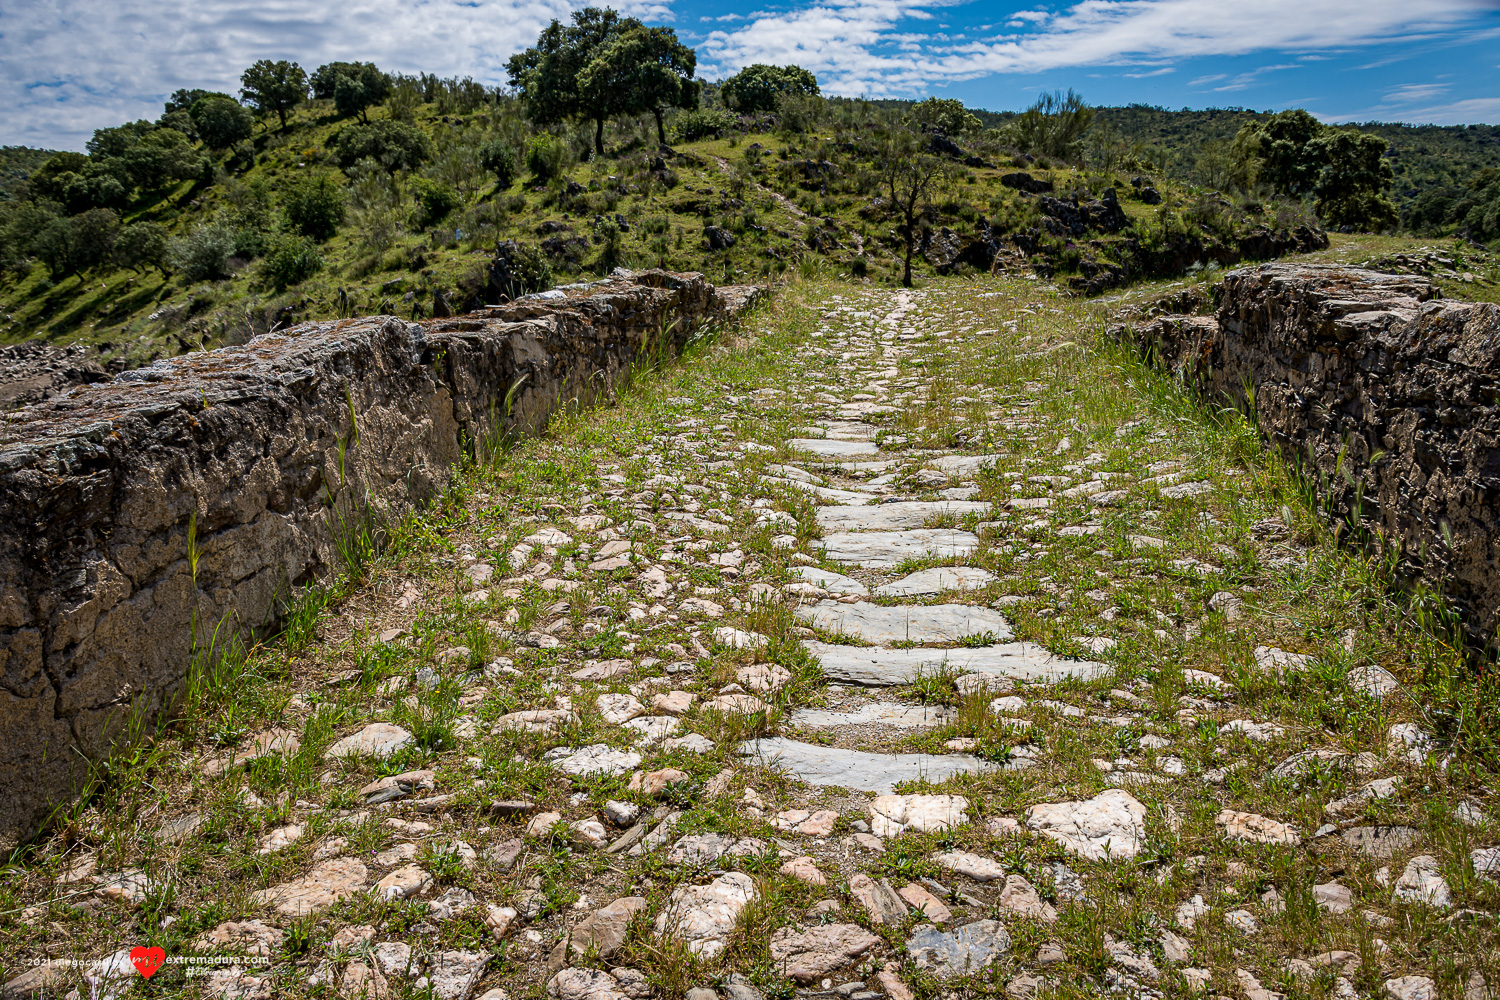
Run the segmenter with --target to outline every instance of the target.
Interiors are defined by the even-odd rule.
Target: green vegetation
[[[1022,114],[997,115],[937,97],[918,102],[823,98],[813,75],[798,67],[751,66],[719,84],[696,80],[696,55],[669,30],[591,7],[549,27],[509,64],[515,95],[459,78],[390,75],[371,63],[330,62],[310,72],[292,62],[261,60],[243,73],[241,98],[189,88],[171,95],[160,118],[98,130],[84,153],[8,149],[0,159],[0,178],[12,196],[0,202],[0,340],[85,341],[129,365],[168,352],[240,342],[275,325],[356,311],[427,315],[440,298],[463,310],[493,301],[494,248],[508,242],[542,259],[559,282],[590,277],[616,266],[699,270],[719,281],[771,282],[807,257],[873,283],[911,283],[925,274],[1023,268],[1085,293],[1303,247],[1288,235],[1308,223],[1365,230],[1403,223],[1424,232],[1494,239],[1500,226],[1494,173],[1444,174],[1416,200],[1403,187],[1469,130],[1329,129],[1303,113],[1094,108],[1072,93],[1046,95]],[[904,169],[930,168],[931,176],[903,194],[891,186]],[[1479,129],[1468,161],[1482,163]],[[891,164],[891,149],[906,150],[910,162]]]

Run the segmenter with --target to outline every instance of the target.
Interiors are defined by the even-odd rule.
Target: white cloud
[[[372,60],[386,70],[474,78],[492,86],[506,83],[504,64],[509,55],[533,42],[548,20],[567,17],[583,0],[344,0],[332,3],[303,0],[262,0],[252,5],[232,0],[33,0],[5,5],[0,23],[0,143],[80,149],[95,128],[160,115],[162,100],[177,88],[199,87],[237,93],[239,72],[259,58],[294,59],[310,70],[330,60]],[[626,0],[613,6],[657,22],[671,17],[671,6],[659,0]]]
[[[1429,102],[1441,96],[1451,90],[1450,85],[1435,83],[1428,84],[1411,84],[1398,86],[1384,96],[1384,101],[1389,104],[1396,105],[1408,105]]]
[[[997,73],[1046,71],[1069,67],[1135,64],[1204,56],[1240,56],[1262,51],[1309,52],[1393,42],[1406,44],[1466,25],[1494,9],[1489,0],[1270,0],[1251,3],[1216,0],[1082,0],[1057,13],[1025,12],[1047,18],[1032,30],[947,47],[926,45],[918,58],[888,51],[903,19],[932,4],[916,0],[823,0],[788,12],[768,14],[730,32],[710,33],[700,55],[705,71],[731,72],[751,62],[797,63],[817,72],[827,91],[837,94],[891,94]]]
[[[1467,99],[1425,107],[1403,109],[1394,113],[1389,105],[1381,105],[1359,111],[1334,114],[1316,114],[1320,120],[1331,123],[1378,121],[1389,121],[1416,124],[1450,125],[1476,123],[1500,123],[1500,97]]]

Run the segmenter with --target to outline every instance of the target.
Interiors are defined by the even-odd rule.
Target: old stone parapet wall
[[[709,325],[726,320],[756,300],[754,287],[714,288],[701,275],[646,271],[581,290],[534,298],[455,318],[411,324],[389,316],[307,324],[233,348],[187,355],[67,392],[0,417],[0,849],[14,846],[78,789],[92,761],[107,753],[132,714],[150,718],[171,701],[187,674],[197,629],[200,641],[222,622],[249,629],[272,623],[294,587],[339,567],[329,501],[343,509],[356,498],[395,514],[443,489],[468,447],[506,431],[538,431],[559,406],[591,403],[607,392],[646,354],[674,353]]]
[[[1132,336],[1206,395],[1248,407],[1252,391],[1255,417],[1264,436],[1323,484],[1323,497],[1342,518],[1352,516],[1401,545],[1414,576],[1439,587],[1462,608],[1474,641],[1493,642],[1500,618],[1500,305],[1442,300],[1436,287],[1424,279],[1335,265],[1270,264],[1231,271],[1225,278],[1215,317],[1167,315],[1117,330]]]

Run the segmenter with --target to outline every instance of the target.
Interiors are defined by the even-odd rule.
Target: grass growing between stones
[[[1429,976],[1447,996],[1463,996],[1476,973],[1497,984],[1499,884],[1475,871],[1475,850],[1496,845],[1492,687],[1448,640],[1431,597],[1396,597],[1394,559],[1341,546],[1293,468],[1265,452],[1239,413],[1206,410],[1103,337],[1104,311],[1024,280],[957,280],[899,293],[812,277],[791,285],[746,324],[695,344],[680,361],[645,365],[603,408],[560,414],[542,437],[491,449],[429,510],[397,526],[345,584],[304,594],[280,639],[229,657],[162,735],[112,763],[97,792],[13,864],[0,892],[5,977],[36,956],[92,962],[135,944],[268,958],[241,978],[182,979],[178,966],[123,986],[164,996],[339,995],[361,961],[380,971],[388,996],[461,996],[441,978],[405,974],[459,952],[487,962],[466,995],[544,996],[554,949],[578,922],[618,898],[644,898],[612,954],[589,949],[566,964],[609,974],[617,995],[678,997],[736,974],[769,999],[856,981],[855,994],[1096,996],[1100,991],[1315,996],[1377,995],[1398,976]],[[1019,643],[1107,668],[1096,678],[975,688],[955,658],[996,647],[985,634],[943,649],[897,642],[933,662],[905,683],[876,689],[828,681],[804,641],[863,642],[800,622],[795,605],[835,597],[798,589],[798,566],[832,569],[874,586],[944,564],[992,573],[977,589],[868,600],[884,606],[959,603],[1003,610]],[[873,569],[833,563],[821,551],[817,497],[764,476],[787,464],[874,501],[979,499],[988,512],[927,520],[978,534],[976,552]],[[962,824],[881,834],[856,766],[818,786],[739,750],[742,741],[780,734],[824,750],[974,755],[984,766],[899,790],[964,796]],[[905,953],[917,912],[883,920],[866,906],[864,877],[935,894],[959,925],[997,918],[1011,944],[957,980]],[[1129,837],[1089,856],[1026,826],[1031,807],[1085,800],[1123,790],[1141,807]],[[879,943],[798,984],[774,953],[777,932],[842,924],[875,930]],[[690,887],[708,888],[739,872],[751,878],[753,899],[676,935],[655,929]],[[342,859],[364,870],[307,914],[281,913],[255,895]],[[819,423],[830,434],[872,427],[879,470],[811,460],[786,444]],[[878,723],[802,727],[797,711],[923,705],[954,710],[923,729]],[[1431,857],[1448,895],[1440,907],[1397,897],[1395,886],[1415,856]],[[397,744],[331,757],[329,749],[375,722],[401,728]],[[1411,829],[1387,857],[1359,850],[1343,834],[1370,827]],[[1236,838],[1225,809],[1286,825],[1290,837]],[[989,456],[974,472],[937,473],[941,455]],[[956,851],[993,864],[983,882],[953,868]],[[605,848],[651,817],[640,853]],[[1373,666],[1401,685],[1376,697],[1362,688]],[[821,886],[781,867],[806,856]],[[1326,903],[1331,883],[1348,892],[1339,913]]]

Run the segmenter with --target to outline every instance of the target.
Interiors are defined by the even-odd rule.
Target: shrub
[[[498,190],[506,190],[513,184],[516,176],[516,151],[511,143],[503,139],[494,139],[482,146],[480,152],[480,163],[485,170],[495,176]]]
[[[540,183],[545,183],[561,175],[567,163],[567,145],[546,134],[541,134],[532,138],[527,151],[526,165],[535,180]]]
[[[305,237],[289,233],[273,236],[261,265],[262,275],[279,291],[305,280],[321,269],[323,262],[314,241]]]
[[[299,234],[320,241],[333,237],[345,217],[345,196],[341,186],[327,174],[302,179],[288,190],[283,206],[283,212],[288,228]]]
[[[219,221],[202,223],[186,234],[172,240],[168,252],[168,259],[173,269],[183,274],[189,281],[216,280],[227,276],[226,268],[229,257],[234,253],[237,235],[234,229]]]
[[[677,140],[683,142],[691,142],[711,136],[717,137],[724,131],[737,128],[739,119],[730,112],[720,109],[686,111],[678,115],[672,120],[674,135]]]
[[[538,247],[508,239],[497,245],[495,256],[491,266],[492,281],[497,290],[509,295],[513,298],[529,293],[546,290],[552,287],[553,277],[551,264]]]
[[[333,141],[334,151],[341,166],[347,171],[362,159],[369,157],[380,163],[391,173],[416,167],[431,156],[431,144],[426,134],[417,127],[403,122],[386,119],[379,119],[365,124],[350,125],[341,130]]]
[[[419,177],[412,181],[411,189],[418,203],[418,225],[426,227],[441,221],[462,204],[462,198],[449,186],[441,182]]]

